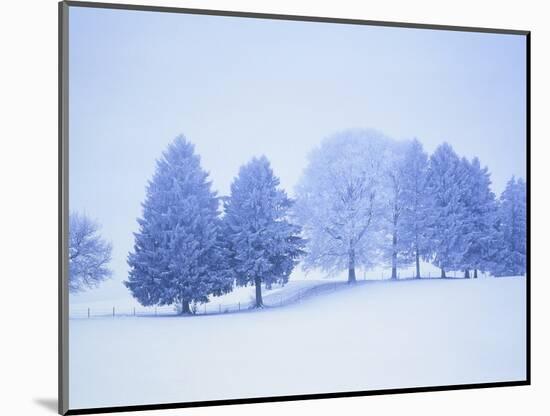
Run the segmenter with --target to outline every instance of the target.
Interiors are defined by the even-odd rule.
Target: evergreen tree
[[[484,271],[488,269],[491,254],[492,232],[496,209],[495,197],[490,188],[490,175],[487,167],[482,168],[478,159],[474,158],[471,163],[464,158],[461,162],[466,173],[462,195],[462,203],[465,209],[466,213],[461,229],[461,236],[464,245],[464,249],[460,265],[464,271],[466,279],[470,277],[470,271],[473,270],[473,277],[477,278],[478,270]]]
[[[467,214],[464,207],[463,194],[467,192],[465,185],[466,171],[463,164],[457,155],[449,144],[443,142],[435,151],[431,157],[427,177],[427,192],[430,196],[429,219],[427,226],[427,236],[430,242],[430,252],[427,259],[441,269],[441,277],[446,277],[446,271],[460,266],[464,249],[463,230],[463,223]]]
[[[229,254],[230,267],[239,286],[255,285],[256,307],[263,307],[261,284],[269,285],[275,283],[286,283],[302,252],[303,242],[299,235],[302,229],[288,221],[288,211],[292,203],[283,190],[279,189],[279,180],[273,173],[268,159],[264,156],[253,159],[242,167],[231,185],[231,195],[224,202],[224,233]]]
[[[219,200],[212,190],[208,175],[200,166],[200,158],[194,152],[194,146],[183,137],[178,136],[157,162],[156,171],[147,188],[146,198],[143,204],[143,217],[138,219],[139,232],[135,233],[134,251],[129,254],[128,261],[130,268],[128,281],[124,282],[136,299],[144,306],[174,304],[180,309],[182,314],[190,312],[190,302],[207,303],[209,295],[219,295],[229,292],[232,288],[232,281],[225,268],[225,261],[220,242]]]
[[[416,138],[408,146],[403,160],[404,172],[402,184],[402,197],[404,201],[401,217],[399,224],[400,248],[402,252],[402,256],[415,264],[416,278],[421,278],[420,263],[420,259],[429,255],[429,240],[426,231],[429,222],[430,212],[430,196],[427,189],[428,159],[428,155],[424,152],[422,145]]]
[[[512,177],[500,197],[494,232],[495,233],[494,260],[491,273],[496,276],[507,276],[522,275],[526,274],[527,250],[527,204],[526,185],[522,178],[516,179]]]

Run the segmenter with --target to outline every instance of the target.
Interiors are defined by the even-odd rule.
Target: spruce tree
[[[486,166],[482,168],[479,159],[475,158],[470,162],[465,159],[461,160],[466,175],[463,183],[462,202],[466,212],[461,228],[461,236],[464,245],[464,249],[460,264],[466,278],[471,277],[469,272],[473,271],[473,277],[478,278],[478,270],[483,271],[487,270],[491,255],[492,231],[496,210],[496,204],[495,197],[490,188],[490,175]]]
[[[208,295],[220,295],[232,290],[232,281],[226,272],[223,252],[220,243],[219,199],[212,190],[208,175],[200,166],[200,158],[194,153],[194,146],[181,135],[170,145],[157,162],[156,171],[147,188],[142,217],[138,219],[139,230],[135,235],[134,251],[128,255],[128,263],[130,267],[128,281],[124,282],[136,299],[144,306],[176,304],[182,314],[190,312],[190,302],[203,303],[208,301]]]
[[[231,194],[224,202],[224,233],[229,254],[229,263],[237,284],[241,286],[254,285],[256,297],[255,307],[263,307],[261,284],[286,283],[302,252],[303,242],[299,235],[302,229],[288,221],[288,212],[292,202],[283,190],[279,189],[279,180],[274,174],[266,157],[255,158],[242,167],[231,185]]]
[[[446,277],[446,272],[459,267],[464,246],[464,242],[462,234],[466,213],[463,202],[463,193],[467,192],[464,183],[466,176],[466,172],[460,159],[449,144],[443,142],[431,156],[427,179],[427,191],[430,196],[429,219],[426,230],[430,243],[430,253],[428,257],[432,263],[441,269],[441,278]]]
[[[516,179],[512,177],[507,184],[505,189],[500,196],[494,231],[495,235],[494,242],[494,258],[491,273],[496,276],[506,276],[523,275],[526,273],[527,251],[527,204],[526,185],[522,178]]]

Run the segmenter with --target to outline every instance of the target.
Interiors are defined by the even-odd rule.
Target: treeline
[[[311,154],[309,163],[297,188],[297,203],[294,211],[308,241],[308,252],[304,259],[305,268],[319,268],[329,272],[339,272],[347,267],[349,283],[355,281],[355,269],[384,264],[391,266],[393,278],[397,278],[397,270],[415,265],[415,277],[421,278],[421,260],[431,263],[441,269],[441,278],[450,270],[463,271],[465,277],[477,277],[478,271],[488,272],[496,276],[525,274],[526,264],[526,186],[522,179],[511,178],[499,200],[492,191],[489,170],[476,158],[470,160],[458,156],[449,144],[443,143],[429,157],[418,140],[407,142],[394,142],[376,131],[358,130],[340,133],[327,139]]]
[[[285,284],[299,261],[305,269],[319,269],[331,273],[348,272],[348,282],[356,281],[356,268],[366,269],[383,263],[392,267],[392,278],[397,278],[397,269],[416,265],[416,277],[421,277],[421,261],[430,262],[440,268],[442,277],[450,270],[463,270],[466,277],[476,277],[479,270],[498,276],[524,274],[526,265],[526,205],[525,182],[512,178],[498,200],[492,192],[489,172],[477,159],[460,158],[446,142],[429,157],[419,141],[395,142],[370,129],[344,132],[326,139],[313,151],[292,200],[281,187],[266,157],[254,158],[242,167],[232,182],[230,196],[220,197],[212,189],[208,175],[201,167],[193,146],[182,135],[172,143],[157,162],[156,172],[149,183],[133,251],[128,255],[129,277],[125,284],[143,306],[177,304],[182,313],[190,313],[197,304],[208,302],[209,295],[220,295],[230,292],[234,286],[254,285],[256,290],[256,307],[262,307],[262,285]]]

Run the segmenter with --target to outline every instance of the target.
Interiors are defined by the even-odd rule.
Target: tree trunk
[[[474,269],[474,279],[477,279],[478,277],[478,270],[476,269]]]
[[[256,299],[256,303],[255,307],[258,308],[262,308],[263,306],[262,294],[261,287],[261,278],[257,277],[255,279],[255,287]]]
[[[183,315],[189,314],[191,313],[189,305],[189,301],[182,299],[181,304],[181,310],[180,314]]]
[[[392,241],[392,266],[391,279],[397,279],[397,236],[395,231],[394,230]]]
[[[469,279],[470,277],[470,273],[469,269],[465,269],[464,276],[464,278]]]
[[[416,265],[416,278],[419,279],[421,278],[420,273],[420,268],[419,255],[417,250],[415,255]]]
[[[355,264],[355,253],[353,249],[350,249],[349,256],[348,277],[348,284],[352,284],[356,283]]]
[[[443,268],[441,268],[441,278],[446,278],[446,276],[445,269]]]
[[[355,269],[354,267],[350,267],[348,270],[348,282],[349,284],[353,284],[356,283],[356,278]]]

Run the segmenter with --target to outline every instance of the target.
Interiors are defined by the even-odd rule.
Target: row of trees
[[[229,293],[235,284],[241,286],[254,285],[256,289],[256,307],[263,307],[261,284],[285,283],[303,252],[304,243],[300,235],[302,229],[288,220],[291,201],[279,187],[279,179],[275,177],[266,157],[255,158],[241,168],[231,187],[231,195],[222,199],[212,190],[208,175],[200,166],[200,159],[194,152],[194,147],[183,137],[178,137],[168,148],[157,163],[156,173],[148,185],[146,199],[143,205],[143,217],[138,220],[140,228],[135,235],[134,251],[129,254],[130,274],[125,284],[143,306],[178,304],[182,313],[190,313],[190,304],[208,302],[208,296]],[[220,201],[223,201],[224,215],[220,212]]]
[[[431,262],[441,269],[441,277],[445,277],[448,270],[463,270],[466,277],[477,277],[478,270],[488,271],[495,275],[515,275],[525,273],[526,209],[525,182],[512,178],[498,202],[492,192],[489,171],[475,158],[471,161],[460,157],[444,142],[429,158],[419,141],[395,142],[374,131],[357,130],[344,132],[327,139],[312,154],[296,191],[296,200],[292,201],[280,187],[266,157],[255,158],[241,168],[233,182],[229,197],[221,198],[214,192],[192,144],[182,137],[177,138],[158,162],[156,173],[149,184],[133,252],[129,256],[130,274],[126,285],[143,305],[179,303],[182,312],[189,312],[191,303],[207,302],[210,295],[220,295],[231,291],[234,285],[254,285],[256,289],[256,307],[263,306],[261,284],[285,283],[296,264],[303,259],[304,268],[336,273],[347,269],[349,283],[356,281],[356,268],[366,269],[382,263],[391,265],[393,278],[397,278],[397,269],[415,264],[417,278],[421,277],[421,261]],[[219,209],[223,200],[223,214]]]
[[[391,265],[393,278],[397,278],[397,268],[415,265],[417,278],[421,277],[421,259],[441,268],[441,277],[445,277],[448,270],[463,270],[466,277],[477,277],[478,270],[489,272],[496,276],[525,274],[526,264],[526,188],[523,180],[511,178],[499,201],[493,193],[488,168],[482,167],[477,157],[470,161],[457,155],[449,144],[443,142],[429,158],[418,140],[403,143],[393,141],[374,131],[357,130],[341,133],[327,139],[313,152],[297,190],[296,216],[308,241],[308,253],[304,260],[304,267],[312,269],[319,268],[329,272],[339,272],[347,267],[349,283],[356,280],[355,271],[356,267],[369,268],[382,262]]]
[[[366,269],[383,264],[391,266],[393,278],[397,278],[399,269],[415,266],[417,279],[421,277],[421,262],[430,262],[441,269],[441,278],[450,270],[463,270],[465,277],[476,277],[480,270],[497,276],[525,274],[526,264],[526,185],[521,179],[511,178],[499,199],[492,193],[489,171],[476,159],[460,158],[447,143],[442,144],[429,157],[419,141],[395,142],[373,130],[354,130],[340,133],[325,140],[312,152],[296,191],[296,200],[291,200],[283,190],[266,157],[254,158],[242,167],[232,183],[229,197],[220,197],[212,189],[208,175],[201,167],[193,145],[180,136],[170,145],[157,162],[156,171],[148,186],[133,250],[128,256],[129,276],[124,284],[144,306],[177,304],[183,314],[190,312],[193,304],[208,302],[209,296],[227,294],[235,286],[255,285],[256,291],[256,307],[262,307],[262,285],[269,287],[274,283],[286,283],[294,267],[301,261],[304,269],[320,269],[330,274],[347,270],[349,283],[356,282],[356,268]],[[94,285],[112,273],[106,266],[111,257],[111,246],[97,235],[98,226],[84,216],[73,214],[70,222],[71,238],[70,258],[71,290]]]

